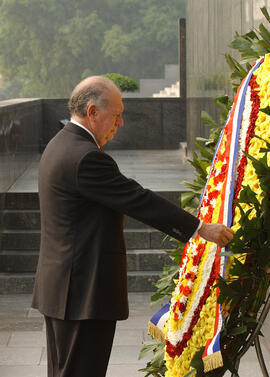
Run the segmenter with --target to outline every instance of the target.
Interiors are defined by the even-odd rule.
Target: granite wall
[[[237,58],[237,53],[232,49],[228,47],[232,40],[236,31],[241,34],[247,32],[253,27],[257,27],[259,23],[265,20],[260,10],[263,6],[270,7],[270,0],[187,0],[187,7],[186,34],[187,42],[187,63],[186,67],[187,75],[187,135],[188,147],[192,149],[194,137],[207,135],[208,129],[200,122],[200,114],[205,105],[212,115],[216,115],[216,109],[212,102],[212,98],[225,94],[232,94],[229,78],[230,72],[224,57],[224,53],[229,53]]]
[[[5,193],[9,188],[43,149],[49,141],[61,128],[60,120],[69,119],[69,113],[67,105],[67,99],[19,99],[17,100],[0,101],[0,193]],[[123,115],[125,126],[120,128],[114,139],[104,148],[108,149],[179,149],[179,142],[186,140],[186,103],[184,99],[176,98],[128,98],[123,100],[125,110]]]
[[[185,99],[175,98],[123,98],[124,110],[123,117],[125,126],[120,128],[113,140],[108,143],[105,147],[106,150],[113,149],[179,149],[179,142],[186,140],[186,103]],[[69,115],[66,99],[47,99],[43,101],[43,120],[42,143],[42,148],[44,148],[48,142],[58,131],[61,128],[59,120],[64,119],[69,119]]]
[[[40,147],[42,120],[42,105],[40,99],[20,99],[16,100],[0,101],[0,187],[0,193],[6,192],[16,179],[20,176],[33,160],[39,152]]]
[[[68,107],[68,99],[42,99],[43,115],[42,137],[41,146],[41,150],[44,150],[45,147],[50,140],[61,128],[60,120],[70,119]]]

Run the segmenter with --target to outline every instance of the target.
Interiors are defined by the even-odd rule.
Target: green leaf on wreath
[[[235,335],[237,335],[242,334],[247,332],[247,326],[242,326],[240,327],[235,327],[229,334],[230,336]]]
[[[245,265],[246,264],[241,263],[237,258],[234,258],[234,260],[230,270],[230,274],[234,276],[238,276],[242,274],[247,274],[247,269]]]
[[[155,341],[150,341],[148,342],[144,342],[143,345],[142,349],[140,351],[138,358],[138,360],[140,360],[145,357],[145,356],[151,352],[153,352],[157,347],[158,343]]]
[[[243,217],[245,216],[245,213],[242,207],[237,201],[233,200],[233,202],[240,210],[242,218]]]
[[[227,252],[220,252],[216,254],[219,255],[221,258],[222,256],[229,257],[235,257],[235,253],[229,251]]]
[[[202,121],[206,126],[219,127],[215,120],[205,111],[203,110],[201,113],[201,119]]]
[[[224,353],[223,355],[223,361],[224,365],[226,368],[227,369],[237,377],[239,377],[239,375],[236,369],[235,368],[234,364]]]
[[[181,194],[181,207],[184,208],[187,204],[189,202],[193,199],[196,194],[193,192],[186,192]]]
[[[236,36],[234,40],[230,43],[230,47],[231,47],[240,51],[245,51],[245,52],[250,50],[251,46],[251,42],[247,39],[242,36]]]
[[[266,54],[269,50],[270,52],[270,44],[264,41],[265,40],[261,40],[257,42],[257,44],[263,47],[266,51]]]
[[[268,148],[269,153],[270,151],[270,143],[268,142],[267,141],[267,140],[263,138],[256,134],[254,136],[259,139],[263,141],[267,144]]]
[[[227,107],[230,103],[230,100],[228,95],[224,95],[222,96],[221,96],[214,98],[214,102],[218,105],[218,104],[222,104],[226,106],[227,109]]]
[[[261,10],[261,11],[265,17],[268,22],[270,22],[270,17],[266,7],[265,6],[259,9]]]
[[[268,43],[269,45],[270,41],[270,33],[265,27],[262,23],[259,26],[260,35],[263,37],[264,41]]]
[[[255,57],[259,55],[259,56],[264,55],[267,53],[268,53],[268,48],[266,48],[263,46],[261,41],[259,41],[255,43],[254,42],[253,49],[256,54],[256,55],[253,56]]]
[[[253,40],[256,39],[258,40],[259,39],[255,31],[253,30],[249,32],[244,35],[245,37]]]
[[[194,192],[192,193],[198,194],[196,193],[201,193],[201,191],[204,186],[204,185],[201,184],[199,180],[193,180],[193,183],[191,183],[187,181],[182,181],[181,184],[182,184],[186,187],[191,189]],[[180,201],[181,203],[181,200]]]
[[[207,148],[201,145],[199,142],[195,141],[194,144],[199,150],[202,156],[203,157],[204,157],[210,160],[211,161],[212,161],[213,155],[214,154],[209,151],[209,148]]]
[[[254,206],[259,207],[260,205],[255,192],[251,190],[251,189],[249,185],[246,186],[245,185],[241,191],[240,196],[238,202],[241,203],[253,204]]]
[[[270,115],[270,106],[268,106],[264,108],[261,108],[258,110],[268,115]]]
[[[158,368],[158,369],[162,367],[164,364],[164,355],[165,343],[161,343],[156,349],[154,352],[154,356],[151,361],[152,365]]]
[[[204,366],[203,362],[202,357],[204,351],[204,347],[201,347],[197,353],[196,353],[191,361],[190,366],[194,368],[197,372],[197,375],[200,376],[202,375],[204,370]]]
[[[257,159],[250,155],[244,152],[245,155],[251,160],[261,184],[261,187],[264,191],[268,192],[267,191],[270,186],[270,169],[268,165],[267,154],[265,153],[263,157],[261,159]]]
[[[197,373],[197,371],[198,370],[194,369],[192,370],[183,377],[190,377]]]
[[[257,324],[258,323],[258,319],[257,318],[249,317],[244,317],[243,320],[248,323],[253,323]]]

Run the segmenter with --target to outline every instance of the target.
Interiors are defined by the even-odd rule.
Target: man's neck
[[[100,146],[94,134],[85,123],[83,119],[84,118],[77,118],[79,117],[72,116],[71,118],[71,122],[72,122],[78,126],[80,126],[80,127],[85,129],[93,138],[99,149],[100,147]]]
[[[75,121],[85,128],[89,130],[89,131],[93,133],[92,130],[89,129],[86,121],[85,118],[82,118],[75,115],[72,115],[71,118],[71,120]]]

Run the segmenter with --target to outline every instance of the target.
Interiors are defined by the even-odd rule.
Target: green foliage
[[[257,59],[266,54],[270,52],[270,33],[265,26],[261,23],[259,26],[258,30],[253,30],[245,34],[241,35],[236,33],[233,41],[231,42],[230,47],[240,52],[241,57],[241,61],[239,62],[228,54],[224,55],[229,66],[232,71],[231,78],[233,89],[236,91],[239,85],[242,80],[247,74],[251,67],[250,63],[252,63]],[[269,22],[270,17],[265,6],[261,10],[267,21]]]
[[[203,347],[198,350],[198,351],[194,356],[191,362],[191,367],[193,367],[199,377],[203,372],[204,368],[203,364],[202,357],[204,350],[204,348]]]
[[[115,73],[110,73],[103,75],[113,81],[121,90],[122,91],[133,92],[139,89],[139,86],[137,82],[133,79],[123,75]]]
[[[90,0],[81,0],[76,2],[69,0],[1,0],[0,5],[0,72],[3,76],[4,83],[10,83],[10,92],[8,86],[2,90],[2,97],[20,96],[43,97],[63,97],[68,96],[75,85],[82,79],[90,75],[108,72],[116,72],[138,79],[142,77],[162,77],[164,72],[164,63],[177,63],[178,23],[178,18],[185,16],[185,0],[174,0],[165,2],[161,0]],[[22,85],[13,85],[13,81],[22,83]]]
[[[146,372],[145,377],[151,376],[152,375],[155,377],[163,377],[167,369],[165,365],[164,357],[164,353],[165,343],[161,343],[154,341],[152,342],[144,342],[144,344],[141,350],[139,355],[139,359],[143,358],[145,356],[151,352],[155,353],[154,354],[154,355],[150,362],[147,363],[146,367],[139,370],[139,371],[144,372]]]
[[[270,106],[265,107],[267,108],[260,108],[260,111],[268,115],[270,115]]]
[[[166,250],[166,252],[170,257],[173,263],[172,265],[164,265],[162,276],[154,285],[157,289],[154,295],[151,296],[151,304],[154,304],[162,300],[167,297],[171,296],[175,286],[174,280],[178,278],[179,270],[179,266],[182,258],[182,254],[184,246],[183,242],[171,239],[177,244],[173,250]]]
[[[199,137],[197,137],[194,144],[200,154],[199,156],[194,150],[192,153],[192,160],[188,160],[195,169],[196,178],[191,183],[184,181],[183,183],[190,191],[181,195],[181,206],[191,213],[195,214],[198,207],[201,194],[206,182],[208,174],[214,154],[217,143],[219,139],[221,130],[227,118],[232,102],[227,95],[214,98],[215,105],[220,109],[219,121],[214,120],[206,111],[202,111],[201,117],[202,122],[207,126],[211,127],[209,137],[208,139]]]
[[[197,87],[201,90],[216,90],[223,89],[227,81],[227,77],[223,74],[217,73],[216,74],[208,75],[201,76],[198,80]]]

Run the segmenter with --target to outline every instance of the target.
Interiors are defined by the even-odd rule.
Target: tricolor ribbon
[[[148,332],[152,337],[161,342],[165,342],[165,335],[163,331],[163,329],[169,316],[170,303],[169,303],[165,305],[157,312],[154,315],[150,320],[148,324]]]
[[[220,211],[218,223],[222,223],[227,226],[230,227],[232,223],[232,203],[234,195],[234,187],[235,177],[234,175],[236,160],[238,153],[238,146],[239,134],[241,126],[241,121],[245,103],[245,98],[248,85],[253,73],[259,66],[263,58],[257,60],[248,74],[239,87],[234,100],[234,104],[227,120],[225,127],[227,127],[227,134],[226,157],[229,163],[226,180],[222,194],[222,205]],[[223,365],[221,352],[220,351],[220,334],[224,320],[222,313],[221,305],[217,303],[216,306],[216,313],[214,331],[214,336],[207,341],[203,355],[204,367],[205,372],[215,369]],[[226,256],[216,256],[216,260],[215,262],[219,271],[219,275],[224,278],[227,258]],[[219,288],[217,288],[216,293],[217,299],[219,294]],[[228,251],[228,246],[223,250]]]

